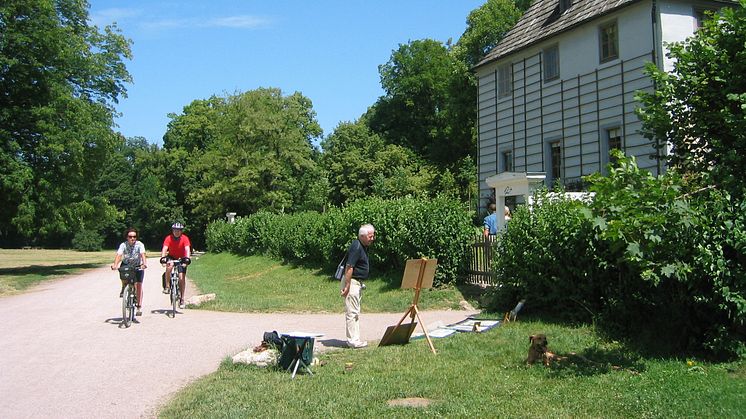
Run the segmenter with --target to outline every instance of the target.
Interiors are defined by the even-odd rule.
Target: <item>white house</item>
[[[637,91],[653,91],[652,81],[642,72],[646,62],[653,62],[661,69],[670,70],[673,64],[665,57],[665,43],[685,40],[700,26],[705,11],[735,4],[728,1],[657,0],[536,0],[500,43],[475,67],[479,87],[478,104],[479,112],[478,125],[479,143],[478,164],[480,196],[485,203],[493,191],[486,183],[487,178],[505,172],[545,172],[545,185],[552,187],[559,178],[568,190],[580,190],[581,176],[605,170],[611,148],[621,149],[625,154],[636,156],[639,166],[655,173],[665,171],[656,147],[640,134],[641,124],[634,111],[639,105],[634,98]]]

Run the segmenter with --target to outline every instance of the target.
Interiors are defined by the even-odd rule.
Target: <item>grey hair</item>
[[[366,235],[372,232],[375,232],[375,227],[371,224],[364,224],[359,228],[358,237],[361,237]]]

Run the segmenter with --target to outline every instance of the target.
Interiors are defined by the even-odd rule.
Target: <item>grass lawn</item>
[[[329,418],[370,417],[402,418],[421,417],[592,417],[615,418],[743,417],[746,410],[746,361],[714,364],[695,359],[646,357],[618,343],[603,340],[588,326],[572,327],[524,319],[481,333],[463,333],[433,341],[439,353],[433,356],[424,340],[416,340],[406,346],[372,347],[360,350],[334,350],[319,355],[322,365],[314,367],[314,375],[299,375],[293,380],[288,372],[233,364],[227,358],[216,372],[198,380],[176,394],[158,414],[162,417],[320,417]],[[190,267],[190,275],[204,292],[216,292],[219,298],[205,307],[212,309],[238,311],[336,311],[339,307],[337,282],[327,278],[329,273],[292,266],[264,257],[240,257],[228,254],[204,255]],[[365,311],[399,311],[411,302],[412,290],[399,291],[397,278],[374,278],[369,283],[365,298]],[[551,350],[559,354],[575,353],[582,355],[550,369],[540,365],[529,367],[524,364],[528,348],[528,336],[536,333],[547,333]],[[424,291],[421,309],[455,307],[462,296],[457,289]],[[424,398],[432,402],[428,407],[389,407],[388,401],[402,398]]]
[[[0,249],[0,296],[15,294],[44,281],[53,279],[77,273],[84,269],[95,268],[113,261],[115,252],[111,250],[96,252],[81,252],[72,250],[18,249]]]
[[[218,298],[199,307],[210,310],[244,312],[339,312],[341,301],[339,294],[339,282],[331,278],[331,273],[287,264],[264,256],[238,256],[227,253],[201,255],[189,268],[188,275],[203,293],[215,293]],[[412,302],[413,290],[400,290],[401,274],[396,278],[377,276],[373,265],[371,279],[366,282],[367,288],[364,292],[364,312],[400,312]],[[459,309],[459,302],[466,298],[455,286],[451,288],[422,290],[419,306],[420,310],[435,309]],[[475,306],[476,301],[469,301]]]
[[[675,359],[647,359],[629,351],[618,343],[602,341],[589,327],[565,327],[534,321],[518,321],[480,334],[464,333],[434,341],[438,354],[431,354],[425,341],[417,340],[405,346],[373,347],[360,350],[336,350],[319,355],[323,365],[314,367],[314,375],[299,375],[294,379],[286,372],[224,362],[217,372],[198,380],[177,394],[158,414],[162,417],[313,417],[336,418],[361,417],[409,418],[413,417],[484,418],[514,417],[693,418],[743,418],[746,411],[746,363],[708,364],[697,360]],[[576,352],[589,360],[572,362],[550,369],[538,364],[531,367],[525,366],[529,334],[546,332],[552,350],[558,353]],[[426,398],[433,402],[427,407],[389,407],[388,401],[401,398]],[[344,367],[352,362],[351,371]]]

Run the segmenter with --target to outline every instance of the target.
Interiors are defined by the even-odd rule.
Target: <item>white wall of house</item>
[[[690,3],[668,1],[659,3],[659,13],[661,25],[661,38],[664,43],[681,42],[685,40],[693,34],[697,24],[694,14],[697,6]],[[670,58],[663,56],[663,67],[665,71],[673,71],[673,62]]]
[[[660,161],[649,157],[657,153],[652,144],[640,134],[641,124],[633,110],[640,105],[633,99],[638,90],[652,91],[652,83],[642,70],[645,64],[655,59],[670,70],[671,63],[660,54],[664,51],[661,42],[682,41],[692,34],[696,26],[693,5],[673,0],[658,2],[658,18],[654,25],[651,13],[653,4],[650,0],[633,4],[619,11],[599,18],[477,69],[479,85],[479,172],[480,194],[484,203],[492,192],[485,182],[486,178],[506,170],[502,153],[511,152],[512,172],[547,172],[547,185],[552,186],[550,142],[560,141],[562,160],[560,179],[572,188],[584,175],[605,170],[608,159],[608,135],[616,129],[622,134],[622,148],[626,154],[636,156],[639,166],[657,174],[662,169]],[[612,21],[617,22],[619,42],[619,59],[600,64],[599,26]],[[553,44],[559,46],[560,78],[544,83],[542,75],[542,51]],[[498,68],[507,64],[512,66],[513,88],[511,96],[498,97]]]

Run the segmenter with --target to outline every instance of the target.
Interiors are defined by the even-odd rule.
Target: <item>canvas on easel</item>
[[[388,327],[378,346],[383,346],[396,343],[407,343],[416,325],[415,318],[419,321],[431,350],[435,355],[436,351],[428,333],[419,315],[419,311],[417,306],[421,289],[426,288],[431,288],[432,286],[437,266],[437,259],[412,259],[407,261],[402,281],[402,289],[413,288],[415,292],[412,303],[400,321],[394,326]],[[407,315],[412,319],[410,323],[404,325],[402,324]],[[400,330],[404,328],[407,333],[404,333]],[[395,343],[394,336],[399,337]],[[405,336],[406,340],[402,342]]]

